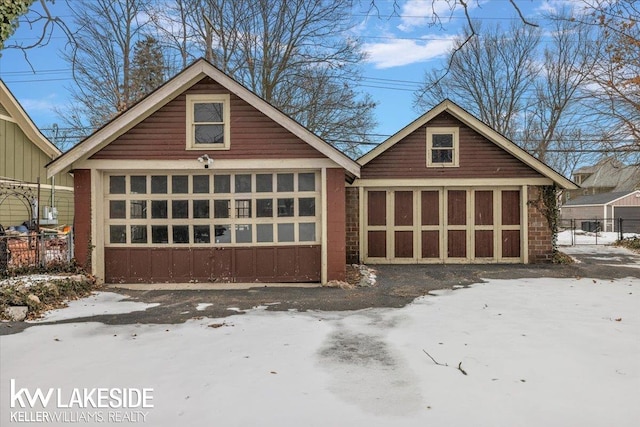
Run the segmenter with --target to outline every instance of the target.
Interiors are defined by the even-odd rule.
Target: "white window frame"
[[[198,94],[196,95],[186,95],[186,150],[230,150],[230,94]],[[194,121],[194,105],[201,103],[223,103],[223,118],[224,134],[223,143],[207,144],[195,144],[195,128],[196,124]]]
[[[104,183],[104,241],[106,247],[169,247],[173,248],[210,247],[293,246],[320,245],[322,237],[322,216],[321,175],[319,170],[266,170],[198,172],[190,171],[134,171],[106,173]],[[230,175],[230,193],[214,193],[214,175]],[[250,175],[252,192],[235,193],[235,179],[236,175]],[[272,199],[273,213],[271,217],[257,217],[257,199]],[[195,175],[206,175],[209,180],[209,193],[193,193],[193,179]],[[277,191],[277,174],[293,174],[294,188],[290,191]],[[194,218],[193,205],[194,200],[205,200],[209,202],[209,218]],[[167,193],[151,193],[151,176],[167,176]],[[278,216],[277,209],[278,199],[294,199],[293,216]],[[194,242],[194,226],[205,225],[209,226],[211,239],[209,243]],[[168,243],[152,243],[152,226],[168,226]],[[172,226],[188,226],[189,243],[173,243]],[[188,193],[173,193],[172,180],[173,175],[188,176]],[[111,194],[109,190],[111,176],[125,176],[125,194]],[[230,225],[231,241],[227,243],[215,242],[215,225]],[[273,240],[266,242],[257,242],[257,228],[259,224],[272,224]],[[258,192],[256,180],[257,174],[269,174],[272,179],[272,192]],[[188,218],[175,218],[172,214],[172,201],[187,200]],[[215,209],[214,205],[216,200],[229,200],[230,210],[228,218],[215,218]],[[146,176],[146,192],[139,194],[130,192],[132,176]],[[167,218],[152,218],[152,202],[167,200]],[[110,218],[110,201],[125,201],[125,218]],[[293,224],[294,234],[292,241],[280,241],[278,235],[278,224]],[[110,230],[111,225],[125,226],[125,243],[111,243]],[[300,174],[313,174],[315,178],[315,189],[302,191],[298,188]],[[300,199],[315,198],[315,215],[300,215]],[[147,238],[145,243],[132,243],[131,226],[146,227]],[[146,202],[145,218],[131,218],[131,203],[138,200]],[[235,201],[249,200],[251,213],[249,218],[238,218]],[[236,243],[238,226],[251,225],[251,242]],[[312,224],[315,228],[315,240],[301,240],[300,224]]]
[[[459,127],[428,127],[426,138],[427,152],[426,159],[427,167],[433,168],[454,167],[459,167]],[[432,161],[433,143],[433,135],[452,135],[453,144],[452,151],[452,162],[444,163],[435,163]],[[443,148],[436,148],[437,150],[441,150]]]

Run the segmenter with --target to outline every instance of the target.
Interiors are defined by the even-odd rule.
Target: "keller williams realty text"
[[[80,412],[66,411],[59,412],[51,411],[11,411],[10,416],[10,422],[15,423],[105,423],[113,424],[118,423],[132,423],[145,422],[149,412],[137,411],[109,411],[105,412],[95,411],[84,411]]]

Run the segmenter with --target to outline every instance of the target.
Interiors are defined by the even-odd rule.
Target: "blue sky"
[[[442,67],[442,60],[454,37],[466,22],[462,10],[451,13],[446,2],[436,0],[435,5],[443,18],[441,25],[432,25],[431,0],[417,0],[397,1],[396,14],[393,13],[394,0],[376,0],[379,15],[369,9],[369,0],[363,1],[353,9],[354,19],[359,23],[353,31],[362,40],[364,49],[369,54],[367,62],[363,64],[364,78],[360,88],[371,95],[378,104],[376,115],[378,126],[374,131],[379,141],[399,130],[421,114],[412,108],[413,92],[417,89],[425,70]],[[72,85],[70,66],[59,57],[66,39],[57,28],[50,43],[46,46],[27,51],[28,62],[23,52],[13,49],[5,49],[0,58],[0,76],[37,125],[42,128],[50,128],[53,123],[62,123],[54,108],[67,105],[68,88]],[[516,12],[507,0],[470,0],[471,16],[489,24],[499,22],[506,27],[510,21],[517,18]],[[569,0],[515,0],[527,19],[535,20],[541,12],[572,2]],[[19,29],[6,44],[14,42],[32,43],[39,34],[25,23],[21,23]],[[53,14],[71,21],[70,14],[64,1],[48,4]]]

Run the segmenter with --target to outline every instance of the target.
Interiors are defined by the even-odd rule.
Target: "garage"
[[[505,188],[501,189],[483,188],[473,189],[436,187],[413,189],[367,189],[365,193],[366,218],[364,261],[371,263],[442,263],[495,262],[522,262],[522,225],[521,194],[519,188]]]
[[[553,253],[553,238],[547,214],[549,210],[544,196],[563,188],[578,188],[575,184],[532,156],[451,101],[445,100],[357,160],[361,167],[360,175],[347,189],[347,206],[358,206],[359,216],[347,215],[347,259],[373,264],[448,263],[454,264],[475,263],[524,263],[549,261]]]
[[[47,166],[49,174],[73,169],[75,186],[75,236],[77,261],[105,283],[274,283],[309,282],[323,283],[345,279],[345,181],[356,179],[360,169],[358,164],[204,60],[199,60],[164,85]]]

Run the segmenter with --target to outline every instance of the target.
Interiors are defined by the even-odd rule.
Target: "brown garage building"
[[[205,61],[200,60],[47,166],[49,175],[68,169],[74,170],[76,194],[76,257],[81,264],[86,264],[98,278],[109,283],[217,281],[246,282],[326,282],[333,279],[342,280],[345,274],[345,179],[353,180],[359,173],[359,165]]]
[[[64,171],[74,171],[76,259],[100,280],[111,283],[208,282],[325,282],[345,278],[345,262],[396,263],[534,262],[550,258],[552,241],[548,222],[539,208],[540,187],[554,185],[571,189],[577,186],[534,158],[448,100],[426,113],[356,163],[207,62],[201,59],[47,166],[48,176]]]
[[[359,260],[365,263],[524,263],[548,260],[552,252],[552,237],[547,219],[541,208],[541,187],[556,185],[561,188],[573,189],[577,186],[450,101],[444,101],[358,160],[361,167],[360,175],[347,190],[347,205],[360,215],[348,215],[348,254],[351,261]]]

